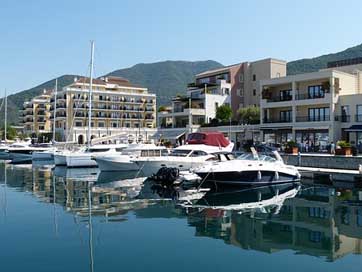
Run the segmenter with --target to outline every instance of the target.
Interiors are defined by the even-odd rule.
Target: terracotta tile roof
[[[81,83],[85,84],[83,83],[89,84],[90,82],[90,78],[88,77],[82,77],[78,78],[75,82],[76,83]],[[92,81],[93,84],[103,85],[107,85],[106,84],[103,80],[95,78]]]

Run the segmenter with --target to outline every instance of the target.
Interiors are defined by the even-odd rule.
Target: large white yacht
[[[96,162],[101,171],[136,171],[140,169],[140,165],[133,161],[139,158],[158,157],[168,154],[167,148],[163,146],[158,146],[152,143],[148,144],[144,143],[134,143],[136,144],[131,144],[123,150],[121,154],[105,154],[100,156],[96,156],[93,158]]]
[[[193,172],[200,176],[203,182],[210,182],[225,185],[239,186],[242,185],[257,185],[255,186],[274,184],[285,183],[299,181],[301,176],[296,167],[284,164],[283,160],[276,150],[273,152],[275,157],[264,155],[258,155],[254,148],[252,154],[244,154],[235,159],[231,159],[226,156],[226,159],[208,163],[200,167],[192,170]]]
[[[188,137],[185,145],[174,148],[171,153],[165,156],[155,157],[141,157],[134,160],[139,166],[145,176],[150,176],[157,173],[158,170],[163,167],[174,167],[180,170],[187,170],[198,167],[204,164],[206,161],[215,159],[213,153],[222,151],[231,152],[233,148],[234,144],[228,141],[221,132],[209,132],[201,133],[190,133]]]

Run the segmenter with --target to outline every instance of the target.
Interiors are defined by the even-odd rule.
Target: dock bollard
[[[301,166],[301,154],[302,153],[298,152],[298,166]]]

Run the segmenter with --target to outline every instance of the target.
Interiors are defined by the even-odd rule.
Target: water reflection
[[[304,186],[293,184],[241,190],[236,192],[204,192],[200,194],[193,193],[190,199],[183,198],[188,191],[183,191],[157,186],[141,177],[134,179],[135,173],[103,175],[93,169],[74,169],[52,168],[47,165],[25,167],[2,165],[3,197],[3,215],[6,210],[6,188],[11,187],[17,190],[31,192],[40,200],[53,205],[54,233],[58,237],[58,208],[63,207],[66,211],[87,222],[89,230],[89,248],[91,271],[94,267],[93,260],[93,232],[92,217],[100,217],[102,222],[116,222],[121,223],[128,219],[126,215],[131,211],[138,218],[184,218],[195,231],[195,236],[202,236],[223,240],[226,244],[244,249],[271,253],[283,250],[292,250],[297,254],[302,254],[322,257],[329,261],[333,261],[351,253],[362,254],[362,189],[345,190],[326,187]]]

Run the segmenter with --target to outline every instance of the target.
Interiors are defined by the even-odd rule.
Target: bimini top
[[[198,132],[199,133],[190,133],[187,138],[186,143],[189,144],[203,144],[213,146],[223,147],[227,147],[230,143],[225,137],[223,133],[219,132],[206,132],[202,133]]]

